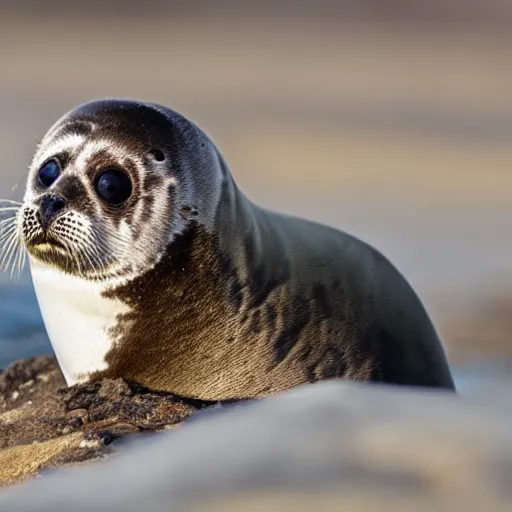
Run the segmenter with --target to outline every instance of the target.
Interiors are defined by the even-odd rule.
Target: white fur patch
[[[34,287],[46,329],[68,386],[87,380],[87,374],[108,368],[104,357],[113,346],[115,340],[109,333],[109,329],[115,326],[117,315],[129,312],[130,308],[120,301],[103,297],[101,293],[107,287],[106,283],[95,283],[66,274],[55,268],[30,258],[30,265]]]
[[[33,168],[37,168],[47,160],[55,155],[65,151],[72,151],[81,146],[86,141],[86,137],[82,135],[71,133],[58,138],[58,139],[40,147],[32,164]]]

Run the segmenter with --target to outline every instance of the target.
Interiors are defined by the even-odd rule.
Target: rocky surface
[[[500,402],[464,398],[457,395],[387,386],[330,381],[303,387],[281,395],[234,408],[219,408],[196,414],[178,429],[148,437],[138,436],[106,461],[96,461],[81,467],[58,469],[44,476],[0,492],[0,510],[12,512],[51,512],[72,510],[76,512],[194,511],[275,510],[372,511],[467,512],[489,510],[494,512],[509,511],[512,500],[512,410],[506,396]]]
[[[13,363],[0,376],[0,485],[15,483],[36,475],[43,469],[85,462],[104,457],[113,451],[114,442],[121,437],[142,432],[156,432],[174,427],[193,413],[201,405],[183,402],[171,395],[156,393],[129,384],[121,379],[111,380],[67,388],[54,356],[39,356]]]

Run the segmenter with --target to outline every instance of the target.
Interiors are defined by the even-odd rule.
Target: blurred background
[[[271,208],[315,219],[350,232],[379,248],[403,272],[420,295],[442,335],[461,390],[470,393],[503,382],[512,375],[512,344],[509,340],[512,306],[512,237],[510,193],[512,189],[512,3],[508,0],[273,0],[245,1],[241,0],[131,1],[0,0],[0,198],[22,199],[26,170],[39,139],[56,119],[79,103],[103,97],[129,97],[164,103],[193,119],[215,139],[226,157],[241,188],[256,202]],[[0,274],[0,368],[17,358],[50,351],[27,271],[18,281]]]

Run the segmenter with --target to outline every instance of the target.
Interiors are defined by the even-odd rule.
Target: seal
[[[443,345],[421,301],[398,270],[377,250],[348,234],[328,226],[264,209],[251,202],[237,186],[226,162],[213,140],[195,124],[171,109],[152,103],[113,99],[85,103],[63,116],[45,135],[30,166],[24,199],[9,228],[28,253],[32,277],[45,326],[68,385],[93,379],[120,377],[151,389],[172,392],[180,396],[212,401],[262,397],[306,383],[335,378],[455,389]]]

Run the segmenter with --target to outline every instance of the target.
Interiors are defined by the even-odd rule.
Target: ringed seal
[[[152,389],[204,400],[222,400],[261,397],[306,383],[333,378],[455,389],[443,346],[419,298],[399,272],[374,248],[347,234],[321,224],[266,210],[254,204],[239,190],[219,149],[201,129],[177,112],[159,105],[134,101],[108,100],[87,103],[66,114],[45,135],[30,166],[24,201],[13,218],[14,231],[27,249],[35,290],[48,334],[68,384],[104,377],[121,377]]]

